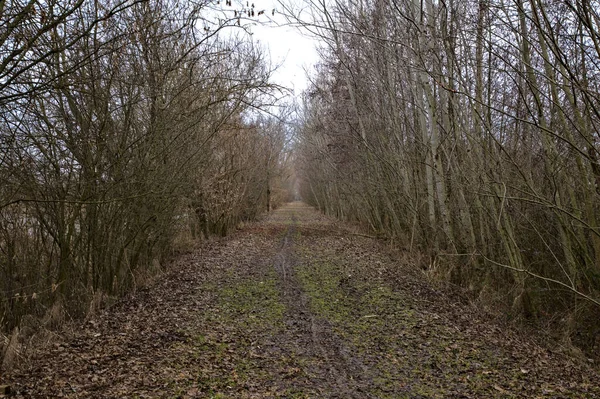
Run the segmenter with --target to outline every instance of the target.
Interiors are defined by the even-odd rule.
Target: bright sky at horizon
[[[320,59],[317,51],[318,41],[309,35],[302,33],[300,29],[289,24],[282,12],[283,8],[278,0],[233,0],[233,5],[221,8],[226,12],[228,17],[232,17],[231,13],[236,9],[239,16],[240,10],[254,10],[254,16],[248,17],[244,12],[241,23],[246,25],[255,44],[260,46],[270,58],[270,66],[275,69],[272,78],[272,82],[286,87],[292,90],[294,96],[299,96],[308,86],[309,80],[306,74],[314,72],[314,67]],[[303,7],[304,0],[284,0],[290,8],[299,9]],[[221,0],[223,5],[226,0]]]
[[[292,89],[295,96],[300,95],[308,86],[309,81],[306,73],[312,73],[316,64],[319,60],[317,49],[318,42],[313,38],[303,33],[299,28],[286,24],[286,19],[282,13],[282,7],[277,0],[254,0],[255,10],[265,10],[265,14],[259,17],[258,22],[267,22],[257,24],[251,28],[253,35],[253,40],[265,47],[271,57],[271,65],[277,68],[273,76],[274,82]],[[304,0],[287,0],[289,6],[301,8]],[[275,10],[274,16],[272,11]]]

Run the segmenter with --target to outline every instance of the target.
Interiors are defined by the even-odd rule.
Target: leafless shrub
[[[7,332],[19,324],[25,314],[33,314],[47,328],[54,328],[70,317],[82,317],[97,310],[105,300],[144,284],[166,263],[184,227],[196,238],[213,234],[224,234],[240,221],[268,208],[270,185],[278,184],[280,140],[265,125],[252,124],[248,110],[275,101],[262,53],[248,40],[220,35],[221,30],[236,21],[211,21],[206,9],[208,3],[171,0],[105,0],[94,2],[45,2],[52,12],[44,10],[35,2],[11,1],[1,4],[0,25],[8,33],[0,38],[0,263],[0,314],[4,315],[0,329]],[[200,19],[212,25],[207,31],[197,27]]]
[[[302,197],[328,214],[365,224],[378,234],[402,239],[401,247],[426,253],[433,261],[428,265],[431,273],[468,288],[479,298],[503,298],[511,312],[533,320],[567,310],[576,315],[580,300],[597,307],[600,303],[599,143],[597,137],[600,125],[598,27],[598,11],[586,2],[564,3],[536,1],[498,2],[494,1],[438,2],[428,0],[421,2],[407,1],[354,3],[313,1],[316,16],[324,16],[310,27],[326,43],[321,66],[305,99],[297,158]],[[599,332],[599,323],[584,328]]]

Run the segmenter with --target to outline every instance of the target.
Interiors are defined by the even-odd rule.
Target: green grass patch
[[[463,369],[466,376],[473,371],[454,356],[449,342],[430,330],[428,317],[420,313],[410,298],[405,297],[401,291],[392,289],[388,283],[371,274],[368,264],[352,264],[332,253],[316,258],[311,257],[310,249],[302,248],[296,270],[298,278],[310,300],[311,309],[316,315],[329,321],[337,334],[347,342],[362,357],[370,358],[376,374],[373,379],[372,394],[382,398],[400,397],[397,389],[405,385],[406,397],[443,398],[444,389],[441,385],[446,378],[460,379],[461,375],[446,376],[446,372],[453,374]],[[479,375],[461,383],[485,389],[487,381],[486,375]]]
[[[274,335],[280,332],[284,325],[285,306],[280,301],[280,295],[277,285],[277,276],[274,270],[267,269],[250,277],[233,273],[225,273],[222,280],[207,282],[200,289],[211,294],[211,306],[200,310],[201,329],[188,332],[190,338],[178,349],[187,358],[182,366],[188,368],[192,366],[194,370],[194,379],[182,385],[186,391],[196,392],[206,398],[223,398],[238,397],[245,384],[270,379],[263,364],[265,360],[260,357],[260,351],[249,337],[264,335]]]
[[[219,302],[222,313],[226,318],[243,327],[254,328],[277,328],[282,325],[285,306],[280,302],[279,293],[276,285],[277,281],[273,271],[272,273],[259,281],[251,280],[244,281],[222,289],[219,295]]]
[[[311,258],[309,250],[304,250],[300,257],[301,261],[296,270],[298,278],[310,300],[311,309],[315,314],[328,320],[359,340],[370,330],[379,330],[386,327],[390,323],[400,323],[407,327],[415,325],[417,320],[413,309],[401,295],[393,290],[382,282],[365,277],[360,267],[365,265],[355,265],[351,267],[342,259],[338,259],[334,256],[329,256],[324,260]]]
[[[296,271],[298,278],[310,300],[311,309],[318,315],[336,323],[343,323],[350,317],[351,302],[340,286],[340,282],[342,277],[336,270],[335,266],[328,262],[316,261],[300,265]]]

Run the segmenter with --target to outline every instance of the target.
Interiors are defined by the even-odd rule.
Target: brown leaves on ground
[[[459,302],[449,294],[435,291],[406,260],[400,260],[378,241],[354,233],[346,226],[327,219],[302,204],[293,203],[226,239],[207,242],[199,250],[178,259],[165,277],[148,289],[130,297],[46,347],[40,347],[28,361],[0,378],[0,386],[9,386],[13,397],[115,398],[393,398],[600,398],[598,374],[587,365],[554,353],[518,333],[492,323],[474,309]]]

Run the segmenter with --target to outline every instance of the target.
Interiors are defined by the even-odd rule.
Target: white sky
[[[306,75],[306,71],[312,72],[316,63],[319,59],[316,49],[317,44],[315,40],[303,35],[297,28],[284,26],[278,27],[274,27],[262,25],[252,26],[253,35],[253,39],[268,49],[271,56],[271,62],[272,66],[280,66],[275,72],[273,78],[274,82],[290,88],[294,90],[294,94],[297,95],[307,88],[308,82]]]
[[[286,19],[282,14],[282,8],[277,0],[232,0],[232,6],[225,6],[225,0],[221,0],[221,10],[227,10],[226,14],[231,17],[234,10],[249,9],[254,4],[255,16],[248,18],[245,14],[241,21],[242,25],[247,25],[252,33],[252,40],[263,47],[266,53],[271,55],[271,67],[278,67],[273,75],[272,82],[279,84],[293,90],[294,95],[297,96],[308,87],[308,80],[305,71],[312,72],[319,58],[316,48],[318,42],[313,38],[302,34],[298,28],[286,25]],[[284,0],[295,9],[303,8],[303,0]],[[258,16],[258,11],[265,11],[262,15]],[[275,16],[271,13],[275,9]]]
[[[295,95],[299,95],[303,90],[307,88],[308,82],[306,75],[306,71],[312,72],[319,58],[316,48],[317,42],[314,38],[302,33],[299,29],[291,26],[282,26],[278,27],[263,25],[257,25],[252,28],[254,35],[254,39],[268,47],[270,52],[273,65],[282,65],[275,73],[274,81],[293,89]],[[276,10],[275,16],[270,16],[276,23],[285,24],[285,18],[278,11],[281,7],[274,0],[259,0],[255,5],[262,3],[268,4]],[[298,3],[303,0],[294,0]]]

